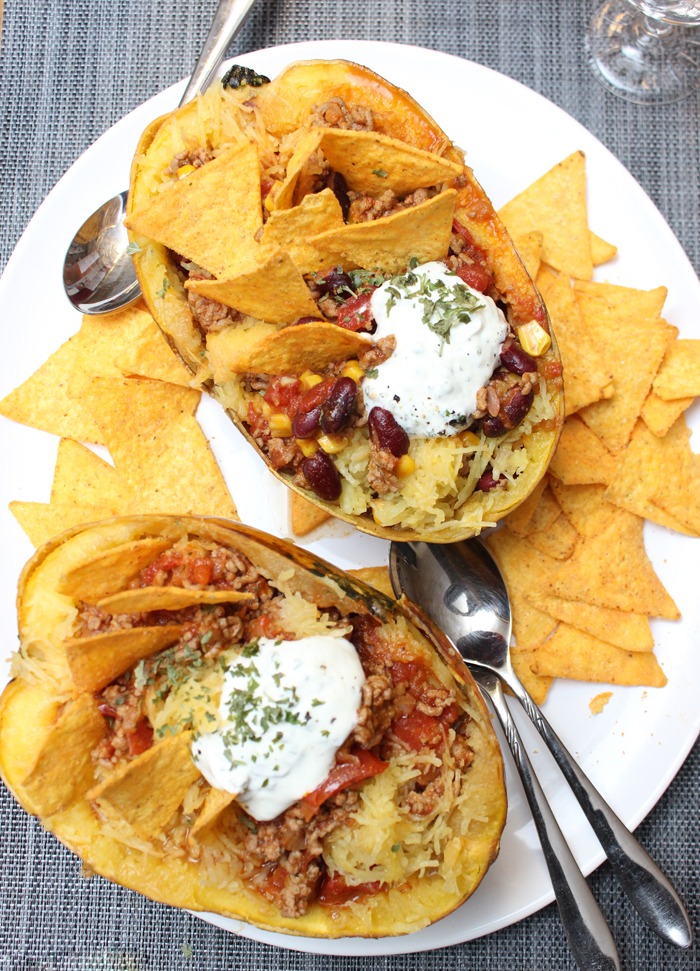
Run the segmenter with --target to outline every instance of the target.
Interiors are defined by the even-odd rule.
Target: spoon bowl
[[[516,697],[548,746],[598,838],[622,887],[644,921],[664,940],[684,948],[690,947],[693,939],[692,927],[685,907],[668,879],[610,807],[562,743],[515,673],[510,657],[511,610],[507,588],[497,565],[486,547],[477,538],[456,544],[392,543],[390,550],[390,576],[395,592],[404,594],[413,601],[442,629],[475,674],[485,672],[500,678]]]

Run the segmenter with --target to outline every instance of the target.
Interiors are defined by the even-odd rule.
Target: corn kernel
[[[306,371],[301,374],[300,379],[303,389],[308,390],[322,382],[323,380],[322,376],[310,371]]]
[[[186,164],[178,168],[176,173],[179,180],[197,170],[195,166],[191,164]]]
[[[529,354],[534,357],[539,357],[545,354],[551,345],[551,338],[547,331],[534,319],[529,322],[516,328],[517,334],[523,349]]]
[[[318,439],[318,444],[322,450],[328,454],[336,454],[344,450],[348,443],[347,437],[343,435],[333,434],[321,434]]]
[[[272,406],[268,402],[263,399],[262,398],[260,402],[261,406],[261,411],[264,417],[268,419],[272,416],[274,412]]]
[[[475,432],[468,430],[461,433],[460,437],[463,443],[474,446],[478,446],[480,443],[480,438]]]
[[[276,438],[289,437],[292,432],[292,422],[290,417],[284,413],[275,413],[270,416],[269,421],[269,426],[272,437]]]
[[[315,454],[318,450],[318,445],[316,441],[312,439],[296,439],[296,442],[304,456],[308,458]]]
[[[401,456],[397,465],[396,474],[401,478],[406,477],[414,472],[416,468],[416,464],[413,458],[410,455],[406,454]]]
[[[351,360],[346,363],[341,372],[342,376],[346,376],[349,377],[357,383],[364,377],[365,372],[357,360]]]
[[[275,182],[265,197],[264,204],[265,209],[269,212],[272,212],[276,207],[276,202],[282,187],[282,182]]]

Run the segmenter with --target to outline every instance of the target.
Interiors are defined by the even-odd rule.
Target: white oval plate
[[[497,208],[570,153],[581,148],[587,155],[590,223],[595,232],[619,246],[619,257],[598,272],[598,279],[644,288],[664,284],[670,290],[664,314],[686,336],[699,336],[700,284],[685,254],[658,210],[624,167],[587,130],[553,104],[509,78],[471,62],[429,50],[382,43],[332,41],[287,45],[235,59],[272,77],[293,60],[340,57],[363,63],[410,92],[466,152],[468,161]],[[681,623],[654,623],[657,654],[670,682],[662,689],[617,688],[602,714],[593,718],[587,704],[602,687],[587,683],[556,682],[546,703],[546,715],[611,805],[630,827],[635,827],[653,807],[675,775],[700,731],[696,686],[700,678],[700,602],[696,590],[692,540],[647,525],[647,547],[658,573],[684,614]],[[64,297],[61,278],[63,256],[77,225],[106,199],[127,186],[131,158],[140,133],[153,118],[177,105],[184,81],[143,104],[108,131],[71,167],[40,207],[17,246],[0,283],[0,311],[4,331],[0,370],[0,397],[21,383],[80,326],[80,318]],[[510,811],[499,857],[472,898],[455,913],[427,929],[408,936],[378,940],[316,941],[260,931],[246,924],[209,915],[204,918],[235,933],[269,944],[319,954],[371,956],[421,951],[467,941],[508,926],[552,902],[553,893],[519,781],[509,772]],[[54,437],[0,418],[0,453],[4,456],[0,495],[0,580],[1,656],[7,658],[16,643],[14,597],[19,570],[33,549],[6,506],[11,499],[48,501],[57,445]],[[198,412],[244,521],[279,535],[287,535],[285,489],[272,479],[212,401],[204,400]],[[516,711],[539,776],[583,871],[588,873],[602,862],[603,853],[539,739]],[[387,543],[336,526],[305,546],[345,568],[386,563]]]

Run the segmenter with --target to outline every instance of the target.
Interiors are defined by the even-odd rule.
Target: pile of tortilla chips
[[[60,436],[50,502],[12,502],[10,508],[35,546],[73,525],[131,513],[200,513],[237,518],[236,508],[195,415],[201,392],[190,387],[191,375],[172,352],[151,316],[140,304],[108,317],[84,317],[80,331],[60,347],[31,377],[0,402],[0,415]],[[106,446],[112,465],[82,443]]]

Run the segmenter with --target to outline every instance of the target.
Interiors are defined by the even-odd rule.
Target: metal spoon
[[[125,191],[106,202],[82,224],[68,249],[64,262],[63,282],[67,298],[81,313],[95,315],[115,312],[136,301],[142,295],[128,248],[129,241],[124,221],[127,192]],[[242,26],[255,0],[220,0],[212,25],[190,80],[180,102],[181,107],[209,86],[227,48]]]
[[[614,812],[574,760],[519,680],[512,667],[510,656],[511,611],[507,590],[499,570],[487,549],[477,539],[466,542],[444,545],[421,543],[391,544],[390,571],[394,588],[416,602],[453,642],[474,673],[478,668],[496,675],[512,690],[546,742],[596,834],[625,892],[645,922],[663,939],[684,948],[691,946],[693,933],[687,911],[671,883]]]

